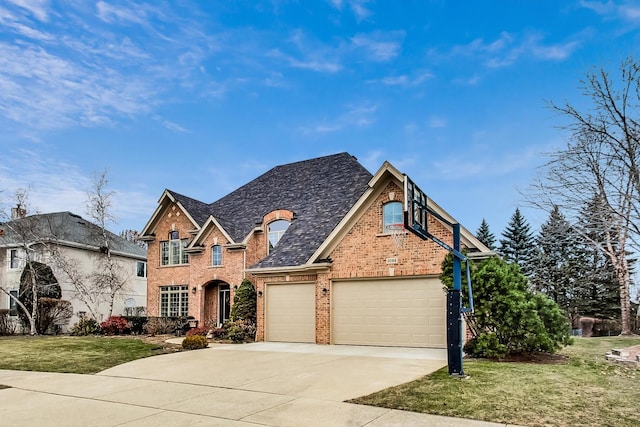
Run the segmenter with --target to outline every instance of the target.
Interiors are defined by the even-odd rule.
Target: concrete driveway
[[[0,383],[14,387],[0,391],[0,418],[3,426],[182,426],[256,426],[383,426],[432,425],[489,426],[494,424],[426,415],[344,403],[343,401],[418,378],[446,365],[445,350],[419,349],[399,349],[346,346],[321,346],[309,344],[254,343],[242,345],[215,345],[207,349],[146,358],[115,367],[94,375],[60,374],[0,370]]]

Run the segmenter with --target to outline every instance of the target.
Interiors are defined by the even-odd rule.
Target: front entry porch
[[[205,296],[203,318],[204,323],[203,326],[218,327],[227,322],[229,319],[231,304],[231,294],[230,285],[223,281],[215,280],[204,284]]]

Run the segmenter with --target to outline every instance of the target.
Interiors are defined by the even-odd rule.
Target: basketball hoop
[[[396,224],[390,224],[386,226],[387,232],[392,236],[394,244],[396,248],[401,248],[405,239],[406,231],[403,223],[398,223]]]

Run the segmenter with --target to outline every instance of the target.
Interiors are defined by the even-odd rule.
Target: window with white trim
[[[188,239],[180,239],[177,231],[173,231],[169,233],[169,240],[163,241],[160,242],[160,260],[162,266],[188,264],[189,262],[189,257],[185,249],[188,245]]]
[[[383,205],[383,233],[388,233],[389,231],[388,226],[394,224],[403,224],[403,207],[401,202],[390,202]]]
[[[270,252],[276,246],[283,235],[286,231],[290,224],[288,220],[277,220],[272,222],[268,226],[268,251]]]
[[[222,264],[222,246],[220,245],[213,245],[211,250],[212,256],[212,266],[221,266]]]
[[[188,285],[180,285],[178,286],[164,286],[160,287],[160,316],[165,317],[183,317],[188,315]]]
[[[147,276],[147,263],[143,261],[137,261],[136,266],[136,276],[142,278],[148,277]]]

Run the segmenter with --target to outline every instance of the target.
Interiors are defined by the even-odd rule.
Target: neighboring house
[[[69,326],[77,322],[78,318],[89,311],[78,297],[68,275],[60,269],[55,257],[51,256],[51,250],[55,247],[64,259],[75,264],[80,275],[86,279],[85,283],[90,284],[90,274],[94,272],[99,259],[104,256],[104,241],[101,228],[77,215],[69,212],[42,214],[26,216],[24,210],[13,208],[11,221],[0,224],[0,285],[14,295],[18,295],[21,276],[27,260],[25,247],[29,248],[29,260],[41,262],[50,266],[62,290],[62,299],[72,302],[74,314],[70,321]],[[108,231],[109,244],[112,255],[119,269],[120,278],[127,281],[121,292],[117,294],[114,303],[113,315],[124,314],[126,308],[142,307],[146,306],[146,249],[124,239]],[[19,307],[4,292],[0,292],[0,308],[9,310],[16,320]],[[103,295],[103,303],[99,305],[98,321],[105,320],[108,313],[107,296]]]
[[[249,278],[257,289],[257,340],[312,343],[436,347],[446,348],[445,302],[446,295],[438,278],[446,251],[432,241],[425,241],[407,232],[403,247],[396,248],[387,225],[403,222],[403,174],[386,161],[373,177],[351,154],[342,153],[276,167],[215,202],[207,204],[165,189],[153,215],[141,233],[142,239],[148,242],[148,314],[162,316],[194,316],[201,324],[218,325],[228,320],[235,290],[244,278]],[[462,227],[462,244],[470,253],[485,254],[490,250]],[[430,232],[452,245],[452,231],[437,219],[429,218]],[[452,217],[432,202],[431,207],[449,221],[455,222]]]

